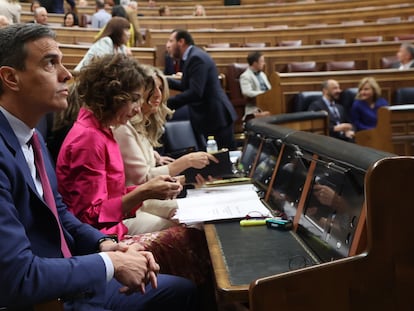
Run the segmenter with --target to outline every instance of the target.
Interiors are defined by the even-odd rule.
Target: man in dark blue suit
[[[341,91],[339,83],[335,80],[331,79],[327,79],[322,84],[322,88],[323,96],[319,99],[311,103],[308,109],[310,111],[319,111],[323,110],[327,112],[329,117],[329,132],[330,136],[341,139],[346,141],[353,142],[354,140],[354,130],[353,125],[346,120],[346,115],[343,107],[338,103]]]
[[[62,54],[55,39],[55,34],[47,27],[32,23],[11,25],[0,30],[0,245],[0,310],[3,306],[8,310],[31,310],[35,304],[60,298],[64,303],[65,310],[193,310],[195,286],[187,279],[158,274],[159,267],[150,252],[142,251],[139,245],[118,243],[87,224],[83,224],[67,210],[57,190],[56,177],[43,140],[39,134],[40,146],[33,141],[35,126],[46,113],[67,108],[68,87],[66,83],[72,76],[62,64]],[[45,159],[39,162],[39,154]],[[39,172],[46,172],[47,178]],[[40,168],[42,162],[46,168]]]
[[[220,84],[217,69],[215,64],[211,57],[204,51],[194,45],[193,39],[189,32],[182,30],[174,30],[171,34],[166,45],[167,51],[172,58],[181,59],[184,63],[182,70],[182,76],[180,80],[168,79],[169,87],[172,89],[181,91],[181,93],[169,98],[167,103],[170,108],[177,109],[188,104],[191,123],[196,132],[206,138],[211,135],[214,136],[219,148],[225,147],[231,149],[235,147],[233,125],[237,115],[231,103]]]

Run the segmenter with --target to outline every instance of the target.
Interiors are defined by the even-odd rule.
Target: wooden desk
[[[304,249],[299,247],[292,231],[278,231],[269,229],[265,226],[241,227],[238,222],[227,222],[229,223],[206,224],[204,228],[216,279],[217,291],[220,302],[237,302],[244,303],[248,302],[248,291],[250,283],[255,279],[275,274],[278,274],[289,271],[289,260],[299,255],[308,256]],[[292,247],[287,248],[287,244]]]

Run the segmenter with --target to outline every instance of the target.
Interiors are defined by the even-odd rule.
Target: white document
[[[243,185],[236,185],[197,189],[188,191],[187,197],[182,199],[177,199],[178,207],[177,214],[173,217],[179,221],[179,222],[189,224],[207,221],[220,220],[239,218],[243,218],[250,214],[258,215],[258,214],[271,217],[270,212],[260,200],[256,192],[254,185],[248,184]]]

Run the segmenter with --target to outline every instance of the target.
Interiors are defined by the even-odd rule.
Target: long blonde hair
[[[167,107],[167,101],[169,97],[169,92],[168,83],[166,79],[161,70],[155,67],[147,66],[148,74],[154,76],[154,81],[148,87],[146,91],[147,96],[144,99],[143,105],[147,105],[153,95],[153,91],[155,87],[155,78],[157,77],[161,79],[162,87],[162,94],[161,103],[159,107],[156,112],[146,116],[143,114],[139,114],[132,118],[130,121],[133,126],[138,133],[145,135],[153,147],[158,147],[162,145],[159,140],[164,132],[164,125],[167,120],[167,118],[171,118],[174,112],[174,111]]]

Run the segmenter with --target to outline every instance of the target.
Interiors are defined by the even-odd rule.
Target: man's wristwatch
[[[108,241],[112,241],[114,243],[118,243],[118,240],[116,235],[111,235],[104,237],[98,240],[98,250],[101,243],[108,240]]]

